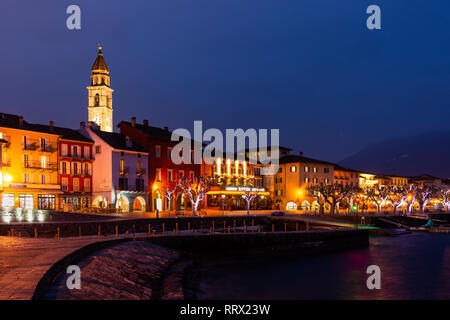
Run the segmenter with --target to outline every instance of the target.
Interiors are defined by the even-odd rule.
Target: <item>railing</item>
[[[55,144],[42,145],[41,143],[40,147],[40,151],[42,152],[46,152],[53,153],[57,151],[57,148]]]
[[[116,190],[125,191],[131,191],[142,192],[146,192],[148,191],[148,187],[146,186],[141,186],[143,187],[132,185],[124,186],[118,185],[116,185],[114,186]]]
[[[2,166],[5,167],[10,167],[11,165],[11,160],[9,159],[7,160],[3,160],[2,162]]]
[[[24,162],[23,165],[24,168],[36,169],[45,170],[53,170],[51,171],[57,170],[57,164],[55,163],[42,163],[39,161],[32,161],[34,162],[28,161],[30,162]]]
[[[120,175],[125,175],[129,173],[129,168],[127,167],[123,168],[121,168],[120,171]]]
[[[136,175],[144,175],[145,173],[145,169],[136,169]]]
[[[9,148],[11,144],[11,137],[6,135],[5,135],[4,134],[3,139],[7,141],[8,142],[4,143],[2,147],[5,148]]]
[[[24,144],[23,146],[23,150],[36,150],[40,147],[38,142],[30,142],[32,143]]]
[[[91,156],[83,156],[80,154],[62,154],[61,157],[64,158],[69,158],[79,160],[92,160],[95,159]]]

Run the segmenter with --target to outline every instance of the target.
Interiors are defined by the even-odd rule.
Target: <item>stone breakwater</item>
[[[131,241],[100,250],[88,257],[81,260],[78,264],[81,270],[81,289],[67,289],[66,283],[68,275],[63,273],[57,278],[55,284],[47,292],[44,299],[93,300],[102,300],[173,299],[183,299],[183,270],[190,262],[182,259],[179,252],[146,242],[138,241]]]

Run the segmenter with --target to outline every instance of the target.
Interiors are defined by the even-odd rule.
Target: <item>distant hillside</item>
[[[444,178],[450,178],[450,131],[444,131],[442,132],[430,132],[416,136],[392,139],[370,145],[353,155],[342,160],[339,164],[343,166],[363,171],[378,173],[405,175],[416,175],[425,173]]]

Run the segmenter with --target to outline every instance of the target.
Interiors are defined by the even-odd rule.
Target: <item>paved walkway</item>
[[[98,241],[106,239],[93,236],[80,238],[52,239],[18,238],[16,237],[0,237],[0,300],[14,299],[15,300],[29,300],[32,298],[36,285],[50,267],[58,261],[79,248]]]

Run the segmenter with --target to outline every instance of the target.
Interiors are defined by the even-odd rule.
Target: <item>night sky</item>
[[[115,91],[113,99],[115,124],[136,115],[139,122],[148,118],[151,125],[193,129],[193,120],[203,120],[205,128],[280,128],[280,143],[310,156],[332,161],[339,161],[370,143],[393,137],[411,135],[435,129],[447,129],[450,115],[450,5],[449,1],[397,0],[381,1],[343,0],[121,0],[42,0],[38,1],[0,0],[0,54],[1,112],[23,115],[29,122],[46,123],[53,119],[57,125],[77,128],[80,121],[87,121],[87,89],[91,67],[96,57],[98,40],[102,42],[104,55],[111,71],[111,86]],[[71,4],[80,5],[82,12],[82,30],[72,32],[66,28],[66,8]],[[382,12],[382,31],[366,29],[366,8],[372,4],[380,5]]]

